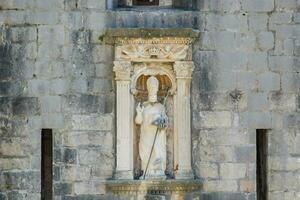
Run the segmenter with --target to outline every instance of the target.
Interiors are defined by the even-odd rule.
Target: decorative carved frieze
[[[118,45],[135,44],[176,44],[191,45],[194,40],[193,38],[181,37],[164,37],[146,38],[140,38],[122,37],[118,37],[115,39],[115,43]]]
[[[115,181],[107,182],[108,189],[113,193],[116,194],[138,194],[136,193],[143,194],[163,194],[182,193],[198,191],[202,188],[202,184],[200,181],[192,180],[173,180],[169,181]]]
[[[127,44],[129,45],[118,46],[116,49],[116,60],[136,60],[134,61],[143,60],[177,60],[190,60],[191,58],[191,51],[189,51],[189,45],[175,44]]]

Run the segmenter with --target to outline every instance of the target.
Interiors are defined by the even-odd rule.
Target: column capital
[[[129,61],[114,61],[114,65],[113,70],[115,72],[116,76],[116,80],[128,80],[126,81],[130,80],[131,70],[131,62]]]
[[[192,61],[176,61],[174,64],[174,70],[176,73],[176,78],[179,79],[191,79],[193,71],[194,71],[194,62]]]

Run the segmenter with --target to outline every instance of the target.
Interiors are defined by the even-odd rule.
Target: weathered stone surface
[[[225,163],[220,165],[220,177],[224,179],[231,179],[244,178],[246,175],[246,168],[247,170],[246,164],[234,163]]]
[[[11,1],[5,0],[0,2],[0,169],[0,199],[40,200],[40,129],[45,128],[53,128],[54,168],[54,200],[69,200],[129,199],[133,196],[115,197],[108,195],[100,182],[113,177],[115,166],[115,93],[113,67],[113,46],[103,44],[102,36],[108,28],[175,28],[167,30],[160,29],[153,32],[154,36],[191,36],[197,38],[193,48],[193,59],[196,64],[192,82],[192,128],[193,166],[195,177],[204,181],[203,194],[193,197],[205,200],[255,200],[255,129],[261,128],[270,129],[269,159],[270,191],[270,200],[290,200],[299,198],[299,181],[298,177],[300,149],[299,116],[300,29],[299,0],[205,0],[197,2],[184,1],[185,10],[176,9],[124,8],[106,11],[106,7],[113,8],[103,0],[57,0],[49,1],[17,0]],[[143,36],[143,30],[135,29],[125,32],[121,30],[109,32],[115,36],[129,34]],[[235,101],[230,94],[237,89],[242,95],[240,101]],[[181,31],[180,28],[193,28],[202,32],[185,29]]]
[[[196,122],[197,121],[201,123],[195,123],[196,128],[211,128],[222,127],[226,128],[227,127],[231,127],[231,113],[226,111],[222,111],[224,112],[201,112],[194,115],[194,122]]]
[[[90,115],[73,115],[72,120],[72,129],[75,130],[99,130],[108,131],[112,130],[112,122],[113,124],[112,116],[108,114],[104,115],[92,114]]]
[[[274,8],[274,0],[265,0],[261,1],[257,0],[246,0],[242,2],[242,9],[246,11],[255,12],[265,12],[272,11]]]

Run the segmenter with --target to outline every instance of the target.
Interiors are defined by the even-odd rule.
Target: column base
[[[120,180],[133,180],[133,171],[117,171],[114,176],[115,179]]]
[[[189,180],[193,179],[192,180],[194,179],[194,175],[192,171],[193,170],[178,170],[175,175],[175,179],[180,180],[184,180],[191,179]]]

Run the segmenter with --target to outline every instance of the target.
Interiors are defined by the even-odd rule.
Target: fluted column
[[[117,136],[116,140],[117,154],[116,170],[115,179],[133,179],[133,121],[133,117],[132,98],[130,92],[130,80],[131,66],[131,62],[123,61],[114,61],[114,71],[116,75],[117,97]]]
[[[177,61],[174,65],[174,69],[176,74],[177,86],[177,92],[174,98],[175,106],[175,139],[175,164],[178,168],[176,175],[176,179],[189,179],[193,178],[193,174],[191,164],[191,126],[190,93],[190,87],[194,65],[192,61]]]

